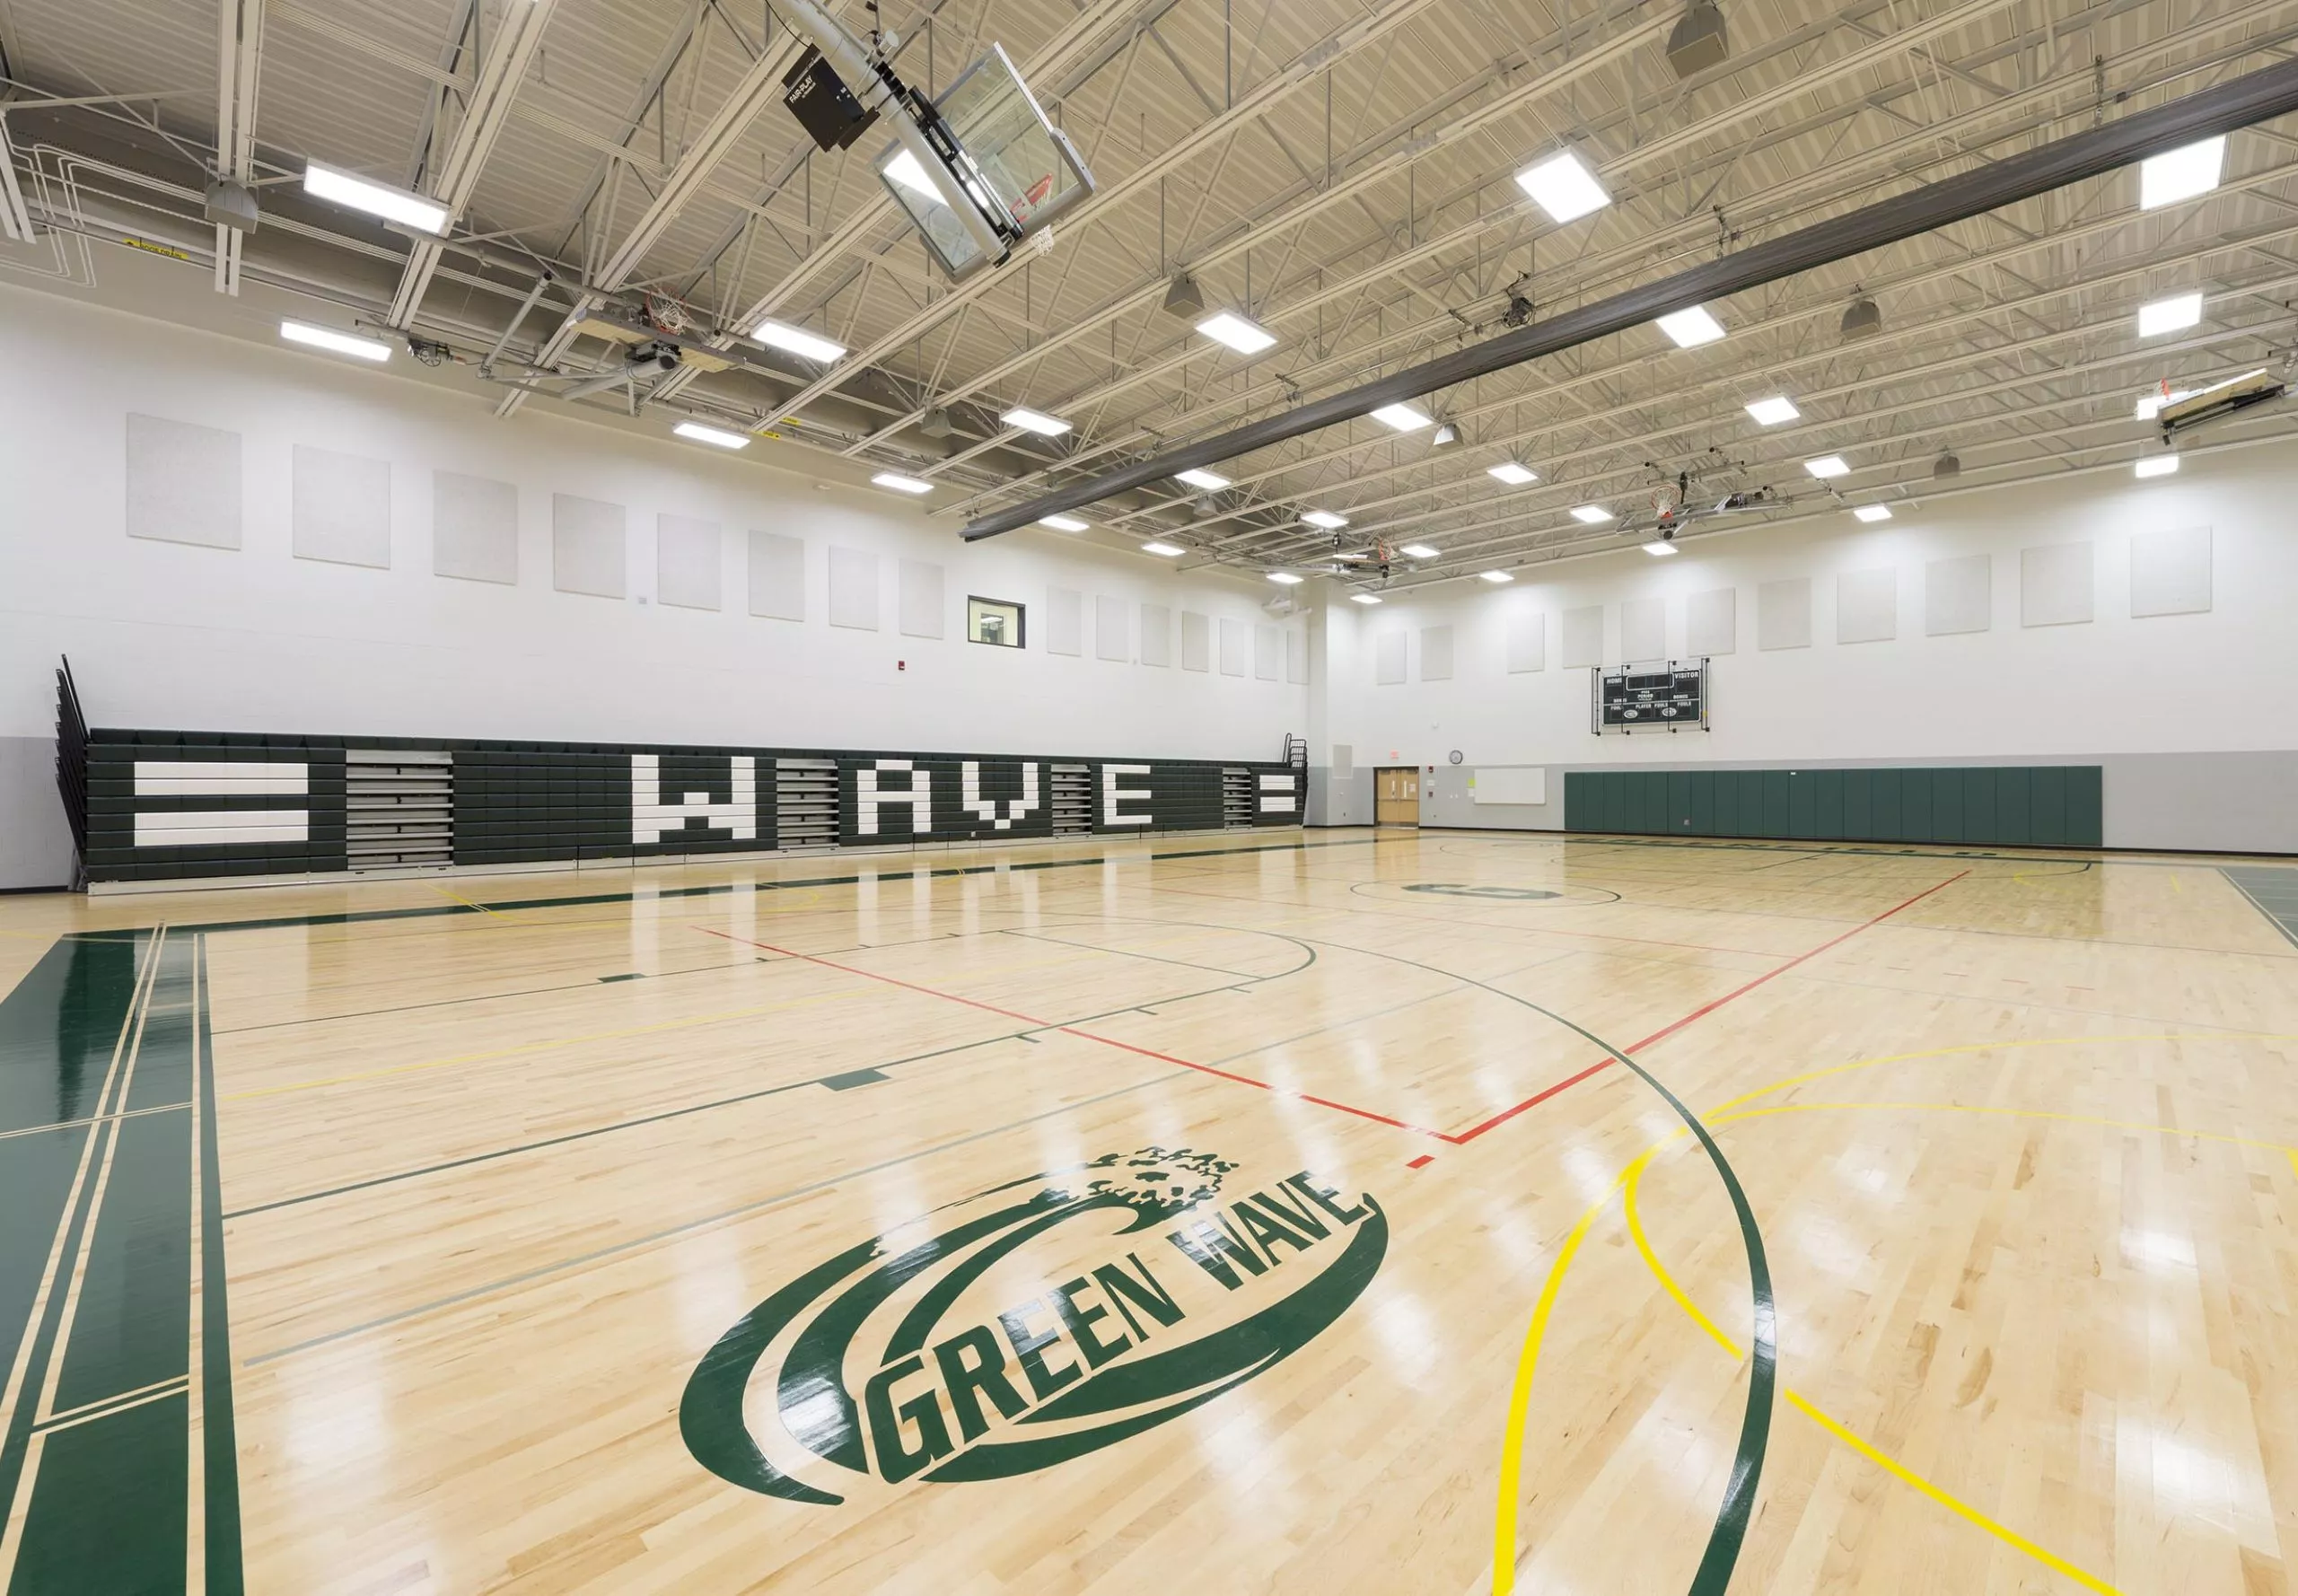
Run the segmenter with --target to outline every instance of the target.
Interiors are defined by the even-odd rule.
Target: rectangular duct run
[[[1250,829],[1255,823],[1255,779],[1253,772],[1247,768],[1224,767],[1220,775],[1224,828],[1227,829]]]
[[[1057,836],[1089,834],[1093,830],[1092,767],[1081,765],[1055,765],[1050,767],[1051,787],[1051,811],[1054,832]]]
[[[835,759],[785,759],[776,762],[776,815],[777,845],[784,850],[835,848],[838,843],[838,767]]]
[[[443,750],[346,750],[346,852],[351,871],[409,867],[443,867],[452,864],[452,755]]]

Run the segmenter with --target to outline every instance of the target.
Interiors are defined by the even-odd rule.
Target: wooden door
[[[1419,819],[1419,772],[1415,767],[1383,767],[1376,770],[1376,824],[1417,826]]]

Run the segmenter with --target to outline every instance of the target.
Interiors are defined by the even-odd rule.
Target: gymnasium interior
[[[0,1596],[2298,1596],[2298,3],[2259,0],[0,0]]]

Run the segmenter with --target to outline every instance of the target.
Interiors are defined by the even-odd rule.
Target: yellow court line
[[[2117,1589],[1947,1492],[1879,1449],[1794,1390],[1783,1386],[1781,1395],[1788,1403],[1855,1452],[1964,1520],[2075,1583],[2103,1596],[2121,1596]],[[1737,1362],[1746,1354],[1701,1311],[1658,1259],[1641,1223],[1637,1195],[1645,1159],[1629,1169],[1623,1183],[1623,1208],[1631,1237],[1649,1270],[1681,1309]]]
[[[1719,1115],[1757,1099],[1816,1081],[1887,1064],[2019,1048],[2114,1043],[2209,1041],[2298,1040],[2298,1034],[2230,1030],[2204,1033],[2160,1033],[2079,1036],[2037,1039],[2007,1039],[1875,1057],[1786,1077],[1720,1103],[1708,1112]]]
[[[491,920],[496,918],[495,911],[436,883],[427,883],[435,891],[455,902],[486,916]]]
[[[508,1048],[449,1057],[390,1067],[226,1094],[224,1101],[245,1101],[420,1073],[462,1065],[487,1062],[594,1042],[636,1038],[829,1003],[846,1001],[874,995],[871,988],[854,991],[816,995],[740,1010],[725,1011],[651,1025],[537,1040]]]
[[[1832,1102],[1807,1102],[1778,1105],[1715,1116],[1707,1122],[1714,1125],[1800,1111],[1886,1109],[1908,1112],[1952,1112],[2039,1119],[2162,1134],[2271,1151],[2281,1151],[2298,1162],[2298,1146],[2183,1127],[2046,1110],[1973,1104],[1860,1100]]]
[[[1517,1502],[1519,1497],[1522,1439],[1535,1368],[1545,1332],[1565,1275],[1588,1233],[1632,1172],[1637,1172],[1668,1144],[1665,1140],[1646,1150],[1579,1219],[1563,1242],[1541,1290],[1517,1363],[1504,1426],[1495,1529],[1492,1596],[1506,1596],[1514,1586]]]
[[[1492,1596],[1505,1596],[1514,1584],[1515,1538],[1522,1451],[1533,1372],[1562,1279],[1585,1237],[1613,1196],[1636,1179],[1658,1153],[1687,1134],[1680,1130],[1649,1147],[1622,1172],[1610,1190],[1586,1212],[1569,1233],[1544,1284],[1518,1361],[1504,1430],[1502,1464],[1495,1511]],[[1811,1082],[1887,1064],[2008,1049],[2109,1042],[2292,1040],[2293,1033],[2228,1032],[2005,1039],[1881,1056],[1784,1078],[1727,1101],[1705,1117],[1710,1125],[1794,1110],[1805,1105],[1782,1105],[1730,1114],[1741,1104]],[[2052,1555],[1960,1504],[1790,1392],[1790,1400],[1872,1460],[2053,1566]],[[1674,1284],[1640,1236],[1640,1221],[1630,1221],[1647,1264],[1703,1330],[1737,1358],[1744,1355]],[[2281,1144],[2197,1132],[2036,1111],[2036,1117],[2188,1135],[2264,1148],[2281,1148]],[[2113,1591],[2068,1564],[2061,1571],[2101,1592]],[[2286,1149],[2294,1176],[2298,1176],[2298,1149]],[[1960,1105],[1895,1105],[1902,1107],[1964,1107]]]

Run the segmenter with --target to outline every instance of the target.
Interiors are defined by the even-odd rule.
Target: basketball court
[[[2298,1596],[2298,720],[2289,684],[2298,452],[2298,8],[2285,0],[0,0],[0,1596]]]

